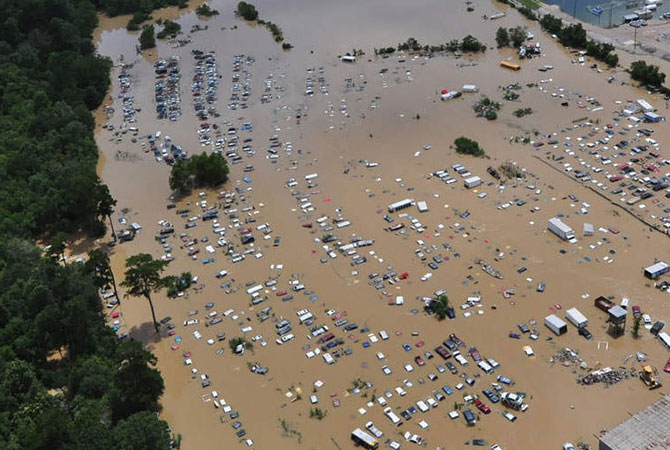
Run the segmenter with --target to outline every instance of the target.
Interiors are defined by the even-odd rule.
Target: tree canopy
[[[68,236],[82,232],[97,236],[104,234],[104,222],[114,210],[115,202],[96,174],[98,154],[93,135],[94,121],[90,111],[102,103],[110,83],[111,61],[96,54],[91,35],[97,23],[96,7],[111,14],[136,11],[140,4],[153,8],[160,0],[8,0],[0,2],[0,231],[0,407],[0,449],[88,450],[169,448],[167,425],[156,417],[157,402],[164,389],[161,377],[151,363],[155,358],[138,343],[122,343],[106,324],[97,288],[107,283],[105,254],[93,254],[93,264],[61,264]],[[133,385],[121,379],[129,363],[128,346],[133,347],[132,369],[142,385]],[[136,429],[139,423],[153,444],[145,444],[137,437],[124,435]],[[52,246],[46,256],[32,243],[38,237]],[[117,400],[136,397],[137,404]]]
[[[169,180],[171,189],[185,193],[190,191],[194,188],[203,186],[214,187],[227,182],[229,171],[226,160],[219,154],[213,153],[209,155],[203,152],[201,155],[194,155],[188,160],[178,160],[172,167]]]

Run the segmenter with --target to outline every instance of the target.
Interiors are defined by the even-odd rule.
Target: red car
[[[480,400],[478,398],[475,402],[475,406],[482,412],[485,414],[489,414],[491,411],[489,407]]]
[[[416,343],[416,347],[421,348],[424,344],[424,342],[422,341],[420,341]]]
[[[664,371],[670,373],[670,358],[669,358],[664,367]]]
[[[633,316],[637,319],[638,318],[640,318],[641,314],[641,307],[636,305],[632,307]]]
[[[420,366],[420,367],[425,365],[425,361],[419,356],[416,356],[415,359],[414,359],[417,365]]]

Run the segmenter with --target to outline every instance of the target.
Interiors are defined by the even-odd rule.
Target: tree
[[[244,337],[234,337],[236,338],[232,338],[229,342],[229,345],[232,351],[235,352],[238,346],[241,345],[246,349],[250,349],[253,348],[253,344],[245,339]]]
[[[139,38],[140,42],[140,49],[144,50],[156,47],[155,32],[153,25],[145,25],[143,28]]]
[[[114,290],[115,296],[120,305],[120,300],[117,288],[108,253],[100,249],[95,249],[89,252],[89,257],[84,266],[88,273],[92,274],[94,283],[98,289],[108,288],[111,284]]]
[[[511,41],[513,47],[517,48],[521,46],[527,37],[527,32],[525,28],[526,27],[518,26],[509,30],[509,37]]]
[[[248,21],[256,21],[258,18],[258,12],[255,7],[255,6],[244,1],[242,1],[237,4],[236,14],[242,17]]]
[[[158,39],[173,38],[180,33],[181,29],[181,25],[173,21],[169,20],[165,20],[163,23],[163,29],[159,32],[158,32],[156,36]]]
[[[170,449],[170,437],[167,431],[168,425],[165,421],[158,419],[155,414],[144,411],[134,414],[126,419],[119,422],[114,429],[114,433],[116,437],[113,450],[166,450]]]
[[[465,137],[460,137],[454,140],[454,144],[456,148],[456,152],[460,154],[466,154],[479,157],[484,156],[485,153],[483,149],[480,148],[479,144],[475,141]]]
[[[51,239],[49,243],[49,254],[53,257],[60,262],[64,262],[65,257],[64,255],[66,247],[67,234],[63,232],[57,232]]]
[[[208,187],[214,187],[224,183],[228,180],[229,169],[225,160],[220,154],[213,153],[209,155],[203,152],[201,155],[193,155],[190,160],[178,160],[172,167],[169,180],[171,189],[184,193],[190,192],[195,187],[207,186]]]
[[[631,78],[639,82],[644,85],[654,87],[661,87],[665,80],[666,75],[659,71],[659,66],[648,64],[643,60],[632,62],[629,70]]]
[[[633,323],[632,328],[631,330],[634,337],[638,337],[639,335],[639,330],[641,323],[641,317],[635,317]]]
[[[142,348],[141,342],[133,341],[123,342],[118,348],[116,358],[118,362],[113,382],[113,388],[110,393],[110,403],[112,410],[112,418],[115,423],[137,413],[143,411],[157,412],[159,409],[158,400],[164,391],[164,383],[159,372],[155,367],[157,360],[155,356]]]
[[[207,17],[211,17],[219,14],[219,11],[210,7],[208,4],[204,3],[204,4],[198,6],[195,11],[197,16]]]
[[[496,39],[497,47],[500,48],[504,47],[508,47],[510,42],[510,38],[507,29],[503,27],[499,27],[497,30],[496,35]]]
[[[449,301],[447,295],[442,295],[433,300],[430,305],[431,308],[439,320],[443,320],[447,317],[447,313],[449,308]]]
[[[112,234],[113,239],[116,240],[116,236],[111,216],[114,212],[114,209],[117,203],[117,201],[110,195],[109,189],[107,185],[101,184],[98,188],[98,198],[97,213],[104,218],[108,218]]]
[[[159,325],[157,321],[153,304],[151,294],[169,286],[173,281],[173,277],[162,277],[161,275],[168,263],[167,261],[157,260],[148,254],[142,253],[129,257],[126,261],[126,265],[125,280],[120,284],[127,289],[127,295],[146,298],[149,303],[156,332],[159,333]]]

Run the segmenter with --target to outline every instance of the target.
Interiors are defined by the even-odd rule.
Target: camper
[[[482,184],[482,180],[478,176],[474,176],[464,180],[464,184],[466,188],[471,189]]]
[[[462,92],[469,93],[476,93],[480,90],[479,89],[476,85],[468,84],[464,84],[462,88]]]
[[[544,322],[547,327],[558,336],[567,333],[567,324],[562,320],[558,317],[553,314],[552,315],[546,316]]]
[[[649,103],[646,100],[642,99],[636,99],[636,104],[640,107],[643,112],[651,112],[655,111],[655,108]]]
[[[559,219],[555,217],[556,218],[549,219],[548,224],[548,229],[563,240],[568,241],[574,238],[574,231],[568,226]]]
[[[357,445],[369,450],[379,449],[378,441],[370,435],[359,428],[357,428],[352,432],[351,437],[352,441]]]
[[[388,205],[388,211],[391,213],[404,209],[412,205],[413,201],[412,199],[405,199]]]
[[[653,280],[670,271],[670,265],[662,261],[660,261],[644,269],[644,275],[648,278]]]
[[[519,71],[521,69],[520,65],[506,61],[502,61],[501,63],[500,61],[500,66],[504,68],[510,69],[515,71]]]
[[[588,319],[576,308],[572,308],[567,310],[565,315],[567,320],[571,322],[573,325],[579,329],[586,327],[588,323]]]
[[[355,56],[347,55],[343,55],[345,56],[341,56],[340,59],[343,62],[352,63],[356,62],[356,58]]]
[[[252,295],[262,290],[263,288],[264,287],[260,284],[258,284],[246,290],[246,292],[248,295]]]
[[[309,174],[305,176],[305,180],[308,181],[310,181],[317,178],[318,176],[317,172],[312,174]]]

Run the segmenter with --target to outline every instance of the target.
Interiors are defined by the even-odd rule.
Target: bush
[[[470,35],[466,35],[461,42],[460,46],[460,50],[464,52],[486,52],[486,45],[480,42],[474,37]]]
[[[212,8],[208,5],[207,4],[203,4],[199,6],[198,6],[195,11],[197,16],[207,17],[211,17],[219,14],[219,11],[216,10]]]
[[[500,103],[493,101],[484,95],[473,107],[476,113],[477,117],[483,117],[489,120],[495,120],[497,117],[497,113],[501,107]]]
[[[465,137],[460,137],[454,140],[455,149],[458,154],[465,154],[480,157],[485,155],[484,149],[480,148],[479,144],[475,141]]]
[[[170,20],[166,20],[163,24],[163,29],[155,36],[159,39],[172,38],[176,36],[181,30],[181,26],[177,23]]]
[[[246,20],[251,21],[256,21],[258,18],[258,12],[255,7],[255,6],[244,1],[240,1],[237,6],[236,14],[242,17]]]

